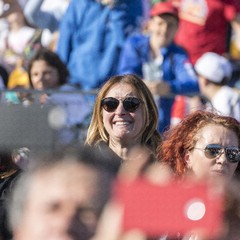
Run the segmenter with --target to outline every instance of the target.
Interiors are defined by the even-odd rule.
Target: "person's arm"
[[[99,72],[98,76],[102,84],[109,76],[116,74],[121,49],[122,49],[126,36],[125,32],[127,25],[127,10],[123,4],[120,4],[112,7],[110,6],[106,6],[101,15],[100,21],[102,21],[102,26],[106,22],[108,22],[108,26],[103,26],[101,31],[103,36],[99,36],[99,41],[98,39],[99,44],[98,49],[99,56],[101,57]]]
[[[197,76],[191,63],[187,55],[183,52],[179,52],[173,55],[173,59],[172,61],[174,62],[173,67],[174,74],[175,76],[175,80],[170,82],[169,83],[171,88],[171,92],[177,94],[181,94],[198,93],[199,91]]]
[[[28,1],[24,8],[24,15],[28,22],[33,25],[35,26],[43,29],[46,28],[53,32],[57,30],[59,25],[60,19],[58,19],[54,13],[55,12],[48,11],[44,11],[41,9],[42,3],[43,5],[44,0],[28,0]]]
[[[84,14],[85,9],[87,6],[86,1],[72,0],[71,0],[67,10],[66,11],[64,16],[62,19],[59,29],[59,35],[57,47],[56,51],[57,53],[65,64],[68,64],[69,58],[73,48],[72,43],[72,41],[73,35],[77,28],[77,24],[79,24],[77,18],[81,19]]]

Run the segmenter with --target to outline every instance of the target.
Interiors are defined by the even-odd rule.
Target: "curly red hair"
[[[215,124],[220,125],[235,132],[238,138],[238,148],[240,145],[240,123],[235,118],[224,116],[208,111],[201,110],[197,110],[184,118],[178,125],[171,129],[170,129],[163,134],[164,140],[161,145],[158,146],[157,151],[157,159],[162,162],[168,164],[178,178],[184,175],[188,169],[186,161],[184,159],[186,153],[193,148],[198,140],[196,136],[200,129],[210,124]],[[240,172],[240,167],[239,165],[236,171]]]

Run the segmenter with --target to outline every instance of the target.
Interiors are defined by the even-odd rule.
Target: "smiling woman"
[[[155,150],[161,141],[161,137],[157,131],[158,119],[158,112],[152,95],[142,80],[137,76],[133,74],[124,75],[111,77],[100,90],[97,97],[90,126],[89,126],[86,143],[93,146],[107,146],[123,160],[127,159],[129,151],[137,145],[141,145],[149,148],[155,155]]]

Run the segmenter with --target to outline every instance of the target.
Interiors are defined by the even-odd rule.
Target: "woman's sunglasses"
[[[236,163],[240,161],[240,149],[237,147],[224,147],[220,145],[216,144],[208,144],[204,149],[198,148],[193,148],[196,149],[204,151],[206,157],[210,159],[213,159],[218,157],[224,153],[225,153],[227,160],[231,163]]]
[[[138,108],[140,104],[142,101],[139,99],[135,97],[128,97],[123,100],[121,100],[112,97],[108,97],[101,100],[101,106],[108,112],[114,112],[117,108],[119,105],[120,101],[124,104],[123,105],[124,109],[128,112],[135,112]]]

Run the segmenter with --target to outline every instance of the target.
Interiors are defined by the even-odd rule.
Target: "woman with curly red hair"
[[[197,177],[202,178],[206,176],[222,176],[230,180],[234,175],[237,176],[240,172],[239,160],[240,162],[240,123],[234,118],[220,115],[216,113],[208,111],[198,110],[188,115],[175,127],[165,132],[163,143],[157,148],[157,156],[158,160],[170,166],[176,176],[181,178],[187,174],[192,173]]]

